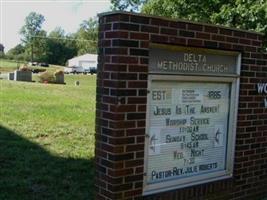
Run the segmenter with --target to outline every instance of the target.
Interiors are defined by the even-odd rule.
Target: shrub
[[[39,78],[39,82],[44,83],[53,83],[55,82],[55,78],[53,73],[46,71],[44,72],[43,72],[38,76]]]
[[[38,73],[45,72],[47,70],[45,69],[32,69],[33,74],[34,73]]]
[[[15,56],[13,55],[6,54],[6,59],[13,60],[14,60]]]
[[[15,58],[13,59],[21,61],[25,61],[25,57],[24,54],[19,54],[13,57]]]
[[[55,75],[64,75],[64,72],[61,70],[56,70],[54,74]]]
[[[0,58],[5,58],[5,54],[4,53],[0,51]]]
[[[32,71],[26,66],[28,65],[23,64],[25,65],[21,65],[19,69],[19,71]]]

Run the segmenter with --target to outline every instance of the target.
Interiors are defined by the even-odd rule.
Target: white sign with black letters
[[[147,177],[147,181],[150,185],[156,182],[198,175],[220,170],[225,170],[225,164],[226,144],[229,109],[229,84],[225,83],[185,83],[170,81],[152,81],[151,88],[149,115],[150,116],[149,141],[149,151]]]
[[[241,54],[237,52],[229,52],[213,50],[151,44],[149,64],[147,113],[144,170],[144,181],[143,194],[146,195],[165,191],[223,179],[232,177],[233,167],[235,136],[238,102]],[[265,85],[261,90],[266,90]]]

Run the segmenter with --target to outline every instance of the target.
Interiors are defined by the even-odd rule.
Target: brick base
[[[256,33],[216,26],[183,21],[170,20],[157,17],[150,17],[128,13],[116,12],[101,15],[99,21],[99,59],[97,81],[96,141],[95,147],[96,159],[96,199],[175,199],[187,200],[194,199],[226,200],[233,199],[258,199],[267,194],[267,109],[263,108],[263,95],[257,94],[256,86],[257,82],[267,82],[267,55],[262,53],[262,35]],[[224,50],[231,51],[238,51],[242,53],[239,101],[234,170],[234,175],[232,179],[214,182],[149,196],[142,197],[144,158],[144,146],[146,119],[147,88],[149,43],[153,43]]]

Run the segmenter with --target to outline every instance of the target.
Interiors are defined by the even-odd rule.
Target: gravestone
[[[14,73],[14,80],[17,81],[21,81],[32,82],[32,72],[30,71],[24,71],[16,70]]]
[[[8,75],[8,80],[14,80],[14,72],[10,73]]]
[[[64,84],[64,74],[55,74],[55,82],[59,84]]]
[[[99,20],[99,46],[97,84],[95,160],[96,164],[96,199],[175,199],[179,200],[218,199],[228,200],[241,199],[259,199],[267,195],[267,124],[267,109],[265,103],[266,99],[267,55],[262,52],[263,34],[220,26],[121,12],[101,13]]]

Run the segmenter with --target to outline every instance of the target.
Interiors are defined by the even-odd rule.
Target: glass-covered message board
[[[213,171],[225,170],[225,157],[227,145],[226,141],[228,129],[229,103],[229,84],[215,83],[191,83],[169,82],[156,81],[152,83],[151,94],[150,114],[149,143],[149,167],[147,173],[147,182],[151,183],[175,178],[193,176],[197,174],[202,174]]]
[[[167,190],[186,187],[192,185],[218,180],[232,176],[233,164],[233,154],[235,134],[235,129],[237,94],[237,79],[233,77],[215,77],[175,75],[155,75],[151,74],[149,77],[149,89],[147,109],[146,143],[145,162],[144,194],[149,194]]]

